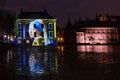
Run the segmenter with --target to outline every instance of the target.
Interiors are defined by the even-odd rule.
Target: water
[[[63,58],[64,59],[62,63],[63,63],[62,68],[63,69],[61,73],[62,77],[62,79],[60,80],[119,80],[120,78],[119,76],[120,72],[120,68],[119,70],[120,64],[119,65],[120,61],[120,46],[112,45],[113,46],[109,45],[84,45],[80,46],[72,46],[77,48],[76,49],[68,46],[64,47]]]
[[[71,46],[67,46],[47,47],[19,47],[13,48],[10,50],[5,51],[0,53],[0,72],[1,74],[0,77],[4,79],[0,79],[3,80],[120,80],[120,76],[119,78],[120,72],[120,46],[118,45],[80,45],[76,46],[72,45]]]

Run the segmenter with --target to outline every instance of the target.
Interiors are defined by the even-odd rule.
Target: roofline
[[[24,20],[33,20],[34,18],[33,19],[25,19],[23,18]],[[49,19],[52,20],[52,19],[49,18],[48,19],[42,19],[42,20],[48,20]],[[17,18],[17,20],[22,20],[23,19]],[[40,18],[35,18],[35,19],[40,19]],[[54,19],[53,19],[54,20]],[[56,19],[57,20],[57,19]]]

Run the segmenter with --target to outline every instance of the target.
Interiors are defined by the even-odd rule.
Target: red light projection
[[[85,43],[84,38],[84,32],[76,32],[77,43]]]
[[[91,28],[87,27],[85,28],[83,28],[81,29],[85,31],[83,32],[76,32],[76,42],[78,43],[82,43],[97,44],[104,44],[113,43],[117,43],[119,41],[118,37],[118,33],[117,28],[111,27],[110,28],[106,27],[101,27],[103,28],[95,27],[93,28],[89,27]]]
[[[88,52],[101,53],[111,53],[112,51],[112,47],[107,45],[80,45],[82,46],[77,46],[77,51],[80,52]]]
[[[82,46],[77,46],[77,50],[79,57],[80,60],[84,60],[90,62],[102,63],[106,64],[110,64],[115,62],[113,56],[114,49],[112,45],[80,45]]]

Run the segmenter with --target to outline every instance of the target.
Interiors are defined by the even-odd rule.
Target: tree
[[[16,17],[16,14],[14,12],[7,10],[0,9],[0,30],[3,32],[8,32],[8,33],[12,31],[13,30]]]
[[[2,7],[6,5],[7,0],[0,0],[0,7]]]
[[[65,28],[66,29],[71,29],[72,25],[70,18],[69,17]]]

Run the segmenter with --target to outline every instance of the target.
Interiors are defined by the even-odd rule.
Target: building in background
[[[88,19],[84,21],[80,20],[75,23],[75,24],[71,26],[67,26],[66,30],[65,28],[64,36],[64,40],[66,44],[77,44],[75,43],[80,44],[116,44],[120,42],[120,34],[119,36],[120,30],[120,17],[118,16],[110,16],[106,14],[107,15],[100,15],[96,16],[96,19],[94,20],[88,20]]]
[[[14,31],[14,35],[15,39],[14,42],[16,45],[20,45],[29,44],[33,46],[42,46],[53,45],[57,45],[56,34],[56,19],[49,15],[46,10],[42,12],[27,12],[21,11],[21,12],[16,20],[15,25]]]

